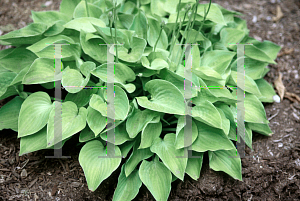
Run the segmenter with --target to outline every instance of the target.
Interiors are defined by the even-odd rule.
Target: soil
[[[285,98],[279,103],[265,104],[266,113],[270,123],[270,127],[275,134],[270,138],[255,133],[253,137],[253,150],[246,148],[246,157],[242,159],[242,171],[243,181],[237,181],[222,172],[216,172],[209,169],[207,156],[205,156],[200,178],[196,182],[186,174],[184,182],[178,180],[172,183],[172,188],[168,201],[191,200],[248,200],[300,200],[300,139],[299,135],[300,129],[300,105],[294,99]],[[0,200],[112,200],[113,193],[116,186],[121,166],[93,192],[89,191],[81,168],[78,162],[78,156],[81,146],[73,146],[77,143],[78,135],[66,142],[63,148],[63,155],[72,157],[68,159],[50,159],[44,157],[53,155],[53,150],[43,150],[19,157],[19,140],[16,133],[10,130],[1,130],[0,135]],[[213,0],[227,9],[239,11],[245,15],[241,17],[247,20],[250,36],[262,41],[269,40],[283,46],[276,60],[277,65],[270,65],[270,71],[265,78],[272,84],[278,76],[280,71],[283,75],[283,82],[288,92],[300,95],[299,73],[300,67],[299,61],[300,43],[300,0],[287,0],[283,1],[277,0],[225,0]],[[38,11],[47,10],[58,10],[60,1],[30,0],[0,0],[0,35],[12,30],[21,28],[32,21],[30,17],[30,10]],[[155,200],[151,194],[143,184],[134,201]],[[271,19],[275,16],[279,5],[283,13],[283,17],[276,22]],[[8,48],[0,45],[0,49]]]

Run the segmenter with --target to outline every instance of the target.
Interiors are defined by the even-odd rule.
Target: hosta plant
[[[79,154],[79,161],[84,172],[89,189],[93,191],[122,164],[117,186],[112,200],[133,200],[143,183],[157,200],[167,200],[171,189],[171,182],[179,179],[183,181],[186,173],[195,180],[199,179],[204,152],[208,153],[210,168],[216,171],[222,171],[241,181],[241,159],[237,155],[236,143],[237,139],[237,89],[231,86],[236,86],[245,92],[244,102],[245,110],[245,135],[238,136],[251,148],[253,131],[268,136],[272,135],[262,102],[273,102],[274,91],[272,86],[262,78],[268,73],[268,64],[276,64],[275,59],[281,47],[269,41],[261,42],[250,37],[245,20],[238,17],[241,13],[227,10],[214,3],[202,4],[194,0],[119,0],[115,1],[105,0],[62,0],[59,11],[32,12],[33,22],[24,28],[0,36],[0,44],[14,47],[0,51],[0,99],[13,98],[0,109],[0,129],[11,129],[17,132],[20,139],[20,155],[43,149],[53,149],[73,137],[79,138],[79,143],[83,145]],[[110,65],[107,55],[114,56],[114,127],[107,124],[108,115],[107,70]],[[245,46],[244,64],[245,76],[237,70],[237,44],[253,44]],[[54,136],[55,108],[61,104],[61,136],[60,140]],[[53,44],[66,44],[61,46],[61,74],[55,76],[55,49]],[[185,54],[187,44],[191,44],[191,79],[185,78],[186,59]],[[54,94],[55,86],[60,80],[62,87],[62,100],[55,100]],[[183,131],[187,129],[186,116],[186,106],[191,108],[191,128],[189,134]],[[190,81],[192,105],[187,103],[185,81]],[[114,157],[107,157],[107,144],[114,144]],[[244,76],[244,86],[239,86],[237,76]],[[114,137],[109,139],[107,132],[114,128]],[[187,134],[192,138],[188,145],[184,140]],[[187,149],[193,157],[183,155]]]

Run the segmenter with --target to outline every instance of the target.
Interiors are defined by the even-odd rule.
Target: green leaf
[[[233,150],[226,150],[210,151],[208,152],[209,158],[209,167],[216,171],[222,171],[228,174],[235,179],[242,181],[241,160],[238,153],[237,153],[236,149],[231,149]]]
[[[184,130],[186,127],[185,121],[185,117],[184,116],[180,116],[178,119],[178,121],[176,131],[176,136],[175,145],[176,149],[179,149],[190,146],[196,139],[198,136],[198,131],[197,126],[193,120],[192,123],[192,130],[191,128],[192,134],[192,140],[191,144],[185,144],[186,142],[185,143],[186,132],[185,134]],[[187,134],[190,135],[190,133]]]
[[[93,25],[98,25],[96,26],[104,27],[106,26],[105,22],[104,22],[100,19],[95,18],[91,17],[80,17],[82,18],[77,18],[72,20],[63,26],[66,28],[72,29],[76,30],[80,32],[83,31],[87,33],[94,33],[97,31],[94,27]]]
[[[196,105],[196,106],[192,108],[192,117],[197,120],[216,128],[222,128],[222,119],[220,114],[215,106],[210,102],[206,100],[197,104]]]
[[[145,125],[149,122],[155,117],[157,116],[157,112],[153,112],[153,111],[147,109],[142,111],[138,109],[134,109],[131,115],[127,118],[126,125],[126,130],[131,138],[135,138],[138,133],[144,129],[145,129]],[[146,136],[147,131],[144,132],[146,132],[145,134]]]
[[[139,10],[136,15],[135,15],[132,23],[129,29],[130,30],[134,30],[138,37],[147,40],[147,23],[148,25],[147,19],[143,11]]]
[[[161,34],[160,37],[159,36],[160,31],[161,27],[160,23],[155,19],[149,18],[147,18],[149,27],[147,33],[147,40],[150,46],[153,47],[154,47],[155,44],[158,38],[159,38],[157,45],[156,48],[165,49],[163,50],[167,49],[168,45],[168,40],[166,32],[163,29]]]
[[[55,22],[50,26],[48,27],[44,34],[44,35],[48,37],[51,36],[57,35],[63,32],[64,30],[64,29],[63,25],[67,23],[66,22],[62,20],[60,20]]]
[[[35,133],[39,131],[47,124],[51,110],[53,109],[53,105],[50,98],[48,94],[44,92],[35,92],[28,97],[26,98],[21,107],[21,108],[18,121],[18,138],[21,137],[27,136]]]
[[[149,100],[145,96],[141,97],[136,97],[138,104],[142,107],[152,110],[166,113],[184,115],[185,113],[185,107],[184,98],[183,96],[176,86],[169,82],[164,80],[155,79],[146,83],[145,88],[145,90],[149,92],[151,94],[152,98],[153,99]]]
[[[43,38],[42,34],[47,30],[47,25],[40,23],[33,23],[21,29],[10,32],[2,36],[0,36],[0,41],[2,40],[6,42],[11,43],[11,45],[12,45],[33,44],[39,41]]]
[[[187,163],[187,158],[184,157],[184,149],[176,149],[174,143],[175,145],[175,138],[176,138],[175,134],[171,133],[165,135],[163,140],[160,138],[156,138],[153,143],[151,147],[150,146],[151,151],[157,154],[167,168],[177,177],[181,180],[183,181],[186,167]]]
[[[139,176],[144,185],[148,188],[151,193],[156,200],[160,200],[165,201],[168,199],[171,189],[171,185],[172,175],[171,173],[165,165],[157,160],[156,160],[149,162],[145,160],[144,159],[140,166],[139,171]]]
[[[267,81],[263,79],[262,79],[255,80],[256,83],[262,95],[259,99],[261,102],[267,102],[271,103],[274,102],[273,98],[276,94],[274,90],[272,85],[267,82]]]
[[[48,147],[53,145],[60,141],[58,140],[63,140],[69,137],[70,137],[80,131],[86,127],[86,120],[87,112],[86,108],[82,107],[78,110],[76,104],[72,102],[68,101],[69,102],[63,102],[61,107],[62,109],[61,115],[62,125],[62,131],[61,135],[62,139],[57,138],[61,136],[55,136],[54,130],[55,114],[55,109],[52,109],[51,114],[50,112],[47,128],[47,139]],[[54,104],[61,104],[60,102],[56,101],[55,100]]]
[[[90,75],[91,71],[94,71],[92,70],[96,69],[96,64],[94,62],[88,61],[86,62],[85,62],[81,65],[80,66],[80,70],[82,74],[86,77]]]
[[[99,90],[95,88],[92,89],[86,89],[82,90],[79,92],[74,94],[68,93],[65,98],[65,101],[70,101],[74,102],[77,106],[79,108],[87,105],[89,102],[92,94],[96,93]]]
[[[227,25],[225,21],[222,13],[217,4],[213,3],[212,3],[208,14],[206,19],[210,20],[218,24]],[[204,8],[206,8],[206,13],[209,5],[207,4],[198,4],[197,14],[198,14],[204,17],[205,13],[204,12]]]
[[[104,180],[107,178],[117,169],[121,162],[121,158],[110,158],[112,157],[102,158],[98,156],[106,156],[106,149],[102,144],[101,142],[97,140],[93,140],[85,144],[82,148],[79,154],[79,162],[81,166],[83,169],[87,182],[89,190],[94,191],[95,191],[102,182]],[[121,156],[121,152],[118,146],[115,146],[115,149],[113,154],[116,156]]]
[[[186,170],[185,170],[188,175],[192,178],[197,181],[199,179],[202,166],[203,158],[203,154],[205,153],[201,153],[193,151],[192,152],[192,156],[189,158],[188,159]]]
[[[249,93],[259,96],[261,96],[260,90],[258,88],[254,80],[248,76],[235,71],[231,71],[231,79],[235,85],[236,87],[236,85],[243,90]],[[244,82],[244,86],[237,84],[237,80],[239,75],[239,78],[245,78]]]
[[[253,59],[258,60],[263,62],[267,62],[273,64],[278,64],[271,58],[262,50],[253,45],[246,45],[245,48],[245,55]]]
[[[114,106],[115,114],[114,112],[114,117],[108,117],[110,118],[118,120],[125,120],[129,111],[129,103],[128,98],[126,94],[123,90],[123,89],[117,86],[115,86],[115,91]],[[104,101],[99,95],[93,94],[90,101],[89,105],[94,109],[100,112],[103,116],[107,117],[107,97],[106,90],[102,90],[104,91],[104,95],[105,103]]]
[[[122,46],[118,47],[118,58],[126,62],[133,63],[138,62],[141,58],[144,52],[145,48],[147,44],[146,40],[142,38],[134,37],[133,36],[130,46],[131,52],[130,50]],[[109,51],[113,54],[116,55],[116,51],[115,50],[114,52],[112,47]]]
[[[29,65],[31,65],[37,57],[35,54],[28,50],[24,48],[16,48],[11,50],[13,51],[0,59],[0,67],[7,69],[16,73],[18,73],[23,69]]]
[[[127,66],[121,63],[117,63],[115,64],[114,65],[114,83],[118,83],[130,93],[134,92],[136,88],[134,84],[130,83],[126,84],[126,82],[131,82],[135,80],[136,78],[135,74],[133,70]],[[97,67],[95,70],[91,71],[91,74],[99,78],[104,82],[107,82],[107,63],[106,63]]]
[[[73,14],[73,18],[88,17],[100,18],[101,14],[102,16],[102,12],[101,8],[90,3],[88,3],[88,7],[89,13],[90,16],[88,16],[86,7],[86,3],[85,0],[83,1],[81,1],[76,7]]]
[[[95,135],[92,130],[91,130],[89,126],[87,126],[80,132],[79,141],[80,142],[85,142],[89,141],[93,139],[95,139]]]
[[[19,130],[18,129],[18,120],[21,107],[22,104],[24,100],[18,96],[13,99],[0,108],[0,130],[7,129],[11,129],[15,131]]]
[[[28,136],[22,137],[21,136],[20,143],[20,151],[19,156],[33,152],[44,149],[54,149],[54,146],[47,148],[47,130],[46,125],[43,129],[34,134]],[[65,143],[68,139],[61,141],[61,147],[60,144],[59,144],[55,146],[56,149],[60,149]]]
[[[104,40],[99,36],[91,34],[86,34],[84,31],[80,32],[80,42],[83,50],[85,54],[89,55],[92,58],[101,63],[107,62],[107,46],[105,45],[99,45],[101,44],[105,44]]]
[[[211,68],[206,66],[203,66],[199,67],[194,69],[196,70],[193,70],[193,73],[197,75],[199,77],[203,79],[212,80],[222,80],[222,78],[220,74]]]
[[[222,150],[227,150],[234,149],[235,147],[231,140],[228,139],[228,138],[221,129],[214,128],[198,121],[195,121],[196,124],[198,129],[198,136],[196,140],[192,145],[192,150],[199,152],[211,151]]]
[[[134,171],[136,167],[140,162],[141,161],[150,157],[155,153],[153,153],[150,150],[150,148],[141,149],[137,149],[138,143],[137,143],[138,141],[137,140],[134,146],[133,151],[129,158],[128,159],[125,164],[125,173],[126,177],[130,176],[130,174]]]
[[[0,73],[0,96],[4,95],[7,90],[8,86],[9,87],[16,76],[17,74],[13,72],[4,72]]]
[[[102,116],[101,113],[89,106],[88,105],[87,112],[87,122],[89,126],[94,133],[95,136],[97,136],[105,127],[107,123],[106,117]]]
[[[61,74],[55,76],[55,69],[53,63],[53,59],[43,58],[38,58],[33,62],[28,71],[25,75],[23,79],[22,84],[38,84],[51,82],[61,80]]]
[[[90,78],[90,75],[88,76],[84,79],[81,73],[77,70],[71,69],[68,67],[62,72],[62,86],[70,93],[77,93],[83,89],[87,84]]]
[[[246,122],[255,123],[260,123],[264,124],[265,123],[269,123],[269,122],[266,117],[266,115],[263,104],[260,101],[255,95],[250,94],[246,93],[245,96],[244,102],[245,112],[245,120]]]
[[[162,131],[162,123],[160,121],[156,123],[152,123],[150,120],[144,127],[141,134],[141,141],[140,145],[138,149],[144,149],[150,147],[155,139],[159,137]]]
[[[40,11],[38,12],[32,11],[32,18],[35,24],[36,23],[42,23],[47,25],[48,26],[52,25],[57,21],[61,20],[67,22],[69,22],[72,18],[65,14],[57,11]]]
[[[149,67],[149,69],[154,70],[160,70],[164,68],[169,68],[169,67],[168,63],[164,60],[160,58],[156,58],[158,59],[154,59],[151,63],[151,67]]]
[[[107,136],[107,131],[103,132],[100,133],[100,137],[104,140],[114,144],[116,145],[120,145],[124,143],[129,140],[131,140],[127,132],[126,131],[125,125],[124,121],[123,121],[118,124],[117,123],[115,124],[114,139],[111,141]],[[112,127],[113,129],[113,126]]]
[[[142,184],[142,182],[139,177],[139,173],[138,170],[134,170],[127,178],[125,175],[124,166],[126,165],[123,165],[121,169],[121,172],[118,179],[118,183],[113,196],[113,201],[118,201],[131,200],[135,198],[138,193],[140,188]]]
[[[268,124],[255,123],[251,123],[247,122],[246,123],[249,127],[252,130],[263,135],[270,136],[273,134],[273,133]]]
[[[235,46],[234,45],[236,46],[236,44],[241,42],[241,41],[245,36],[245,32],[241,30],[233,28],[223,28],[221,32],[220,33],[221,40],[219,41],[226,47],[231,49]]]
[[[79,3],[82,0],[71,0],[73,1],[66,0],[62,0],[61,4],[60,5],[60,12],[65,14],[68,15],[71,19],[73,16],[73,14],[76,7]]]

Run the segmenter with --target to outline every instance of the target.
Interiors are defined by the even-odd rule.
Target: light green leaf
[[[134,30],[138,37],[147,40],[147,23],[148,25],[147,19],[143,11],[139,10],[135,16],[134,17],[131,27],[130,26],[129,30]]]
[[[106,149],[102,144],[101,142],[97,140],[93,140],[85,144],[82,148],[79,154],[79,162],[81,166],[83,169],[88,186],[89,190],[94,191],[95,191],[102,182],[104,180],[107,178],[117,169],[121,162],[121,158],[110,158],[112,157],[102,158],[98,156],[106,156]],[[113,154],[116,156],[121,156],[121,152],[118,146],[115,146],[115,149]]]
[[[185,142],[186,132],[185,134],[184,130],[186,127],[185,122],[185,118],[184,116],[180,116],[178,119],[178,121],[176,129],[176,136],[175,145],[176,149],[179,149],[190,146],[196,139],[198,136],[198,131],[197,126],[193,120],[192,123],[192,130],[191,128],[192,133],[187,133],[188,135],[192,134],[192,139],[191,143],[187,144],[186,143],[188,142]]]
[[[96,64],[94,62],[88,61],[86,62],[85,62],[81,65],[80,66],[80,70],[82,74],[86,77],[90,75],[91,71],[94,71],[92,70],[96,69]]]
[[[156,138],[153,143],[151,147],[150,146],[151,151],[157,154],[167,168],[177,177],[181,180],[183,181],[186,167],[187,163],[187,158],[183,157],[184,155],[184,149],[176,149],[174,143],[175,145],[175,138],[176,138],[175,134],[171,133],[165,135],[163,140],[160,138]],[[182,158],[179,157],[181,156]]]
[[[139,176],[144,185],[148,188],[151,193],[156,200],[167,201],[168,198],[171,190],[171,185],[172,175],[171,173],[165,165],[157,160],[156,160],[149,162],[145,160],[144,159],[140,166],[139,171]]]
[[[62,86],[70,93],[77,93],[83,89],[87,84],[90,78],[90,75],[85,78],[84,79],[82,75],[78,70],[70,69],[68,66],[62,73]]]
[[[249,93],[259,96],[261,96],[261,94],[254,80],[248,76],[235,71],[231,71],[231,81],[233,81],[233,83],[243,90]],[[237,80],[239,75],[239,78],[245,78],[244,85],[244,86],[237,84]]]
[[[200,66],[202,67],[195,68],[193,71],[193,73],[200,77],[200,78],[210,80],[222,80],[222,78],[220,74],[211,68],[207,66]]]
[[[142,184],[142,182],[139,177],[139,173],[138,170],[134,170],[127,178],[125,175],[124,166],[126,165],[123,165],[121,169],[121,172],[118,179],[118,183],[113,196],[113,201],[118,201],[131,200],[135,198],[138,193],[140,188]]]
[[[222,171],[228,174],[235,179],[242,181],[241,160],[239,157],[239,155],[236,150],[237,149],[234,149],[230,150],[226,150],[210,151],[208,152],[209,156],[209,167],[216,171]],[[238,154],[238,158],[237,156]]]
[[[11,129],[15,131],[19,130],[18,129],[18,120],[21,107],[22,104],[24,100],[18,96],[13,99],[0,108],[0,130],[7,129]]]
[[[0,96],[4,95],[7,90],[7,89],[11,84],[14,79],[17,75],[16,73],[12,72],[3,72],[1,73],[0,74]]]
[[[57,74],[59,75],[55,76],[55,69],[53,63],[53,59],[43,58],[39,58],[35,60],[28,71],[25,75],[23,79],[22,84],[38,84],[56,81],[59,80],[61,80],[61,74]]]
[[[159,120],[159,122],[155,123],[148,122],[144,127],[141,134],[141,141],[140,145],[138,149],[144,149],[150,147],[155,139],[159,137],[162,131],[162,124]]]
[[[212,3],[208,14],[207,17],[207,19],[219,24],[226,25],[227,25],[225,21],[222,13],[217,4],[213,3]],[[204,8],[206,8],[206,13],[209,5],[207,4],[198,4],[197,14],[198,14],[204,17],[205,13],[204,12]]]
[[[222,129],[224,133],[228,136],[230,128],[230,122],[226,117],[223,111],[222,110],[222,109],[217,108],[217,109],[219,112],[221,116],[222,122]]]
[[[49,118],[50,113],[53,108],[53,105],[50,98],[48,94],[44,92],[35,92],[28,97],[26,98],[21,107],[21,108],[18,121],[18,138],[21,137],[27,136],[35,133],[42,129],[47,123]]]
[[[244,102],[245,112],[245,120],[246,122],[255,123],[260,123],[264,124],[265,123],[269,123],[269,122],[266,117],[266,115],[263,104],[260,101],[255,95],[250,94],[246,93],[245,96]]]
[[[199,179],[202,166],[203,158],[203,154],[205,153],[201,153],[193,151],[192,152],[192,156],[189,158],[188,159],[186,170],[185,170],[188,175],[192,178],[197,181]]]
[[[246,123],[249,127],[252,130],[263,135],[270,136],[273,134],[273,133],[268,124],[255,123],[251,123],[247,122]]]
[[[78,110],[76,104],[70,101],[65,102],[61,103],[55,100],[54,104],[62,104],[61,108],[62,108],[61,116],[62,124],[62,131],[61,135],[62,139],[57,139],[61,136],[53,136],[55,135],[54,131],[55,109],[53,108],[49,116],[49,118],[47,128],[47,139],[48,147],[53,145],[60,141],[58,140],[63,140],[69,137],[70,137],[80,131],[86,127],[86,122],[87,112],[86,108],[82,107]]]
[[[220,33],[221,40],[219,41],[226,47],[232,49],[232,47],[236,46],[236,44],[241,42],[241,41],[244,37],[245,36],[245,32],[241,30],[233,28],[223,28],[221,32]]]
[[[31,65],[37,57],[35,54],[28,50],[24,48],[16,48],[11,50],[13,51],[0,59],[0,67],[7,69],[16,73],[18,73],[23,69],[29,65]]]
[[[38,12],[32,11],[32,18],[35,24],[36,23],[42,23],[47,25],[48,26],[52,25],[57,21],[61,20],[67,22],[69,22],[72,18],[65,14],[57,11],[40,11]]]
[[[33,23],[21,29],[10,32],[2,36],[0,36],[0,40],[10,43],[13,45],[32,44],[39,41],[43,38],[42,34],[47,30],[47,25],[40,23]]]
[[[261,61],[266,62],[273,64],[277,64],[273,59],[268,56],[265,52],[253,45],[246,45],[245,48],[245,55],[253,59]]]
[[[222,119],[220,114],[215,106],[210,102],[206,100],[197,104],[196,105],[196,106],[192,108],[192,117],[197,120],[209,125],[213,127],[222,129]]]
[[[99,19],[91,17],[80,17],[82,18],[77,18],[72,20],[63,26],[66,28],[73,29],[79,31],[79,32],[83,31],[87,33],[94,33],[97,31],[94,27],[93,25],[96,25],[102,27],[106,27],[105,21],[104,23],[101,19]]]
[[[95,136],[97,136],[105,127],[107,123],[106,117],[102,116],[101,113],[89,106],[88,105],[87,112],[87,122],[89,126],[94,133]]]
[[[149,18],[148,19],[148,23],[149,27],[147,33],[147,38],[148,42],[151,47],[155,47],[154,46],[159,36],[160,31],[161,27],[160,23],[155,19]],[[163,29],[162,32],[157,44],[156,48],[165,49],[167,49],[168,45],[168,40],[166,32]]]
[[[95,135],[92,130],[91,130],[89,126],[87,126],[80,132],[79,141],[80,142],[85,142],[89,141],[93,139],[95,139]]]
[[[86,6],[86,2],[85,1],[81,1],[76,7],[73,14],[73,18],[88,17]],[[88,3],[89,17],[100,18],[102,12],[101,8],[90,3]]]
[[[66,22],[62,20],[61,20],[54,22],[54,24],[48,27],[44,34],[44,35],[48,37],[51,36],[57,35],[63,32],[64,30],[64,29],[63,25],[67,23]]]
[[[74,94],[68,93],[65,98],[65,101],[70,101],[74,102],[77,106],[79,108],[87,105],[89,102],[92,94],[96,93],[99,90],[95,88],[92,89],[86,89],[82,90],[79,92]],[[96,86],[91,84],[90,84],[90,86]]]
[[[259,99],[261,102],[267,102],[271,103],[274,102],[273,98],[276,94],[271,84],[269,84],[266,80],[262,79],[257,79],[259,80],[255,80],[256,83],[262,95]]]
[[[234,149],[235,147],[231,140],[227,137],[221,129],[214,128],[198,121],[195,121],[196,124],[198,129],[198,136],[196,140],[191,146],[192,146],[192,150],[199,152],[211,151],[222,150],[227,150]]]
[[[124,121],[123,121],[118,124],[115,124],[114,138],[113,140],[109,139],[108,140],[107,134],[108,136],[107,132],[102,132],[100,133],[100,137],[104,140],[114,144],[116,145],[120,145],[129,140],[131,140],[127,132],[125,127],[126,125]]]
[[[151,95],[152,96],[151,100],[148,100],[147,97],[136,97],[137,100],[139,105],[145,108],[156,111],[166,113],[184,115],[185,113],[185,107],[184,98],[183,96],[176,86],[169,82],[164,80],[155,79],[146,83],[145,88]]]
[[[123,90],[123,89],[115,85],[115,89],[114,108],[115,110],[114,117],[108,117],[110,118],[118,120],[125,120],[129,111],[129,103],[127,95]],[[94,109],[100,112],[103,116],[107,117],[107,103],[106,105],[107,99],[107,94],[106,90],[107,89],[103,90],[103,94],[105,101],[98,95],[94,94],[92,96],[89,105]]]

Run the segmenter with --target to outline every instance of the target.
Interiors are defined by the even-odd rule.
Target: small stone
[[[23,169],[21,173],[21,177],[25,178],[26,176],[27,178],[27,173],[26,169]]]
[[[280,97],[278,95],[274,95],[276,96],[273,96],[273,99],[276,103],[280,103]]]
[[[72,181],[71,186],[76,188],[80,186],[82,184],[79,182],[73,182]]]
[[[53,2],[52,1],[48,1],[44,3],[46,4],[45,5],[46,7],[51,5]]]
[[[253,16],[252,22],[255,23],[257,22],[257,16]]]
[[[283,143],[278,143],[278,147],[283,147]]]

